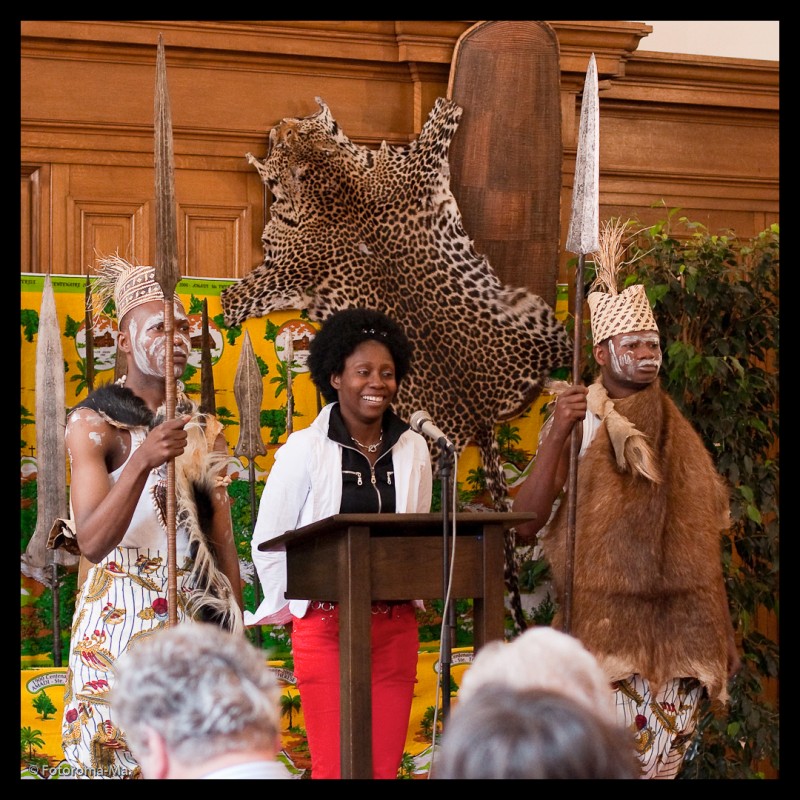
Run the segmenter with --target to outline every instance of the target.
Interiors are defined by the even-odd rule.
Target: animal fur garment
[[[587,398],[587,408],[605,422],[606,428],[615,453],[617,464],[620,470],[633,469],[649,480],[658,483],[662,480],[658,467],[647,439],[630,421],[616,410],[614,401],[609,396],[599,377],[589,388]]]
[[[698,434],[657,383],[631,396],[613,401],[617,412],[629,420],[647,439],[663,481],[653,482],[627,466],[620,468],[606,426],[601,426],[579,464],[578,479],[571,631],[594,653],[612,682],[639,672],[656,690],[672,677],[698,677],[713,699],[727,700],[727,640],[731,625],[721,563],[721,539],[730,524],[728,490]],[[543,552],[551,566],[559,603],[563,603],[567,506],[563,501],[542,539]],[[561,611],[553,623],[561,625]]]
[[[503,284],[464,229],[461,215],[450,187],[448,153],[463,110],[454,101],[438,98],[417,140],[404,147],[383,144],[376,152],[354,144],[340,128],[326,104],[318,97],[319,111],[307,118],[285,119],[270,131],[268,155],[263,163],[247,154],[273,196],[269,220],[262,235],[264,263],[220,294],[227,326],[283,309],[307,309],[309,318],[319,323],[339,309],[364,306],[385,312],[402,324],[415,348],[414,363],[399,389],[395,409],[406,420],[417,410],[425,409],[454,443],[458,453],[473,442],[480,451],[487,489],[497,510],[508,511],[508,488],[495,433],[497,423],[520,416],[539,395],[545,380],[554,369],[572,364],[572,345],[565,329],[545,300],[528,290]],[[514,531],[506,536],[506,580],[517,626],[526,627],[519,596]]]
[[[223,481],[220,472],[228,457],[226,453],[213,450],[213,444],[222,427],[214,416],[198,414],[196,404],[179,391],[176,406],[176,415],[192,414],[192,419],[186,426],[188,441],[183,454],[175,459],[177,526],[185,528],[189,534],[190,578],[187,585],[194,590],[189,597],[187,610],[194,618],[215,623],[236,633],[243,630],[240,610],[227,577],[217,566],[212,542],[209,537],[212,512],[211,494]],[[92,408],[112,426],[127,429],[138,427],[152,428],[164,421],[165,415],[164,407],[154,414],[142,400],[130,390],[114,384],[99,387],[75,407]],[[159,480],[153,493],[153,500],[160,522],[166,533],[166,483]],[[65,520],[64,524],[55,526],[51,535],[52,546],[76,547],[78,542],[70,540]]]
[[[402,323],[415,348],[414,363],[399,390],[396,409],[406,420],[417,409],[425,408],[460,450],[473,442],[480,448],[491,495],[503,509],[507,488],[495,439],[495,423],[520,415],[538,395],[551,370],[571,364],[572,348],[568,335],[550,305],[526,289],[502,284],[486,258],[477,252],[465,229],[449,183],[448,151],[463,110],[447,98],[438,98],[417,140],[406,146],[381,146],[376,152],[352,143],[334,120],[327,105],[318,98],[320,110],[306,119],[285,119],[270,132],[268,156],[263,163],[249,157],[274,197],[263,236],[265,262],[220,294],[227,325],[287,308],[307,309],[310,319],[321,322],[336,310],[349,307],[378,308]]]

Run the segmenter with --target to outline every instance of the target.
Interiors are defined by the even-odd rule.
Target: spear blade
[[[84,323],[85,339],[85,375],[87,388],[88,392],[92,392],[94,388],[94,346],[93,323],[93,308],[91,284],[88,273],[86,277],[84,302],[85,308],[85,319]]]
[[[205,297],[202,302],[202,325],[201,348],[201,400],[199,408],[202,413],[216,415],[215,389],[211,353],[211,342],[208,313],[208,301]]]
[[[576,385],[581,382],[581,355],[583,344],[583,304],[585,255],[599,249],[599,106],[597,72],[595,57],[592,52],[588,64],[582,100],[573,190],[572,209],[566,247],[571,252],[579,254],[576,268],[573,318],[574,322],[574,339],[572,381]],[[564,592],[562,627],[565,633],[572,633],[572,594],[576,530],[577,476],[580,441],[577,425],[571,432],[567,500],[567,536],[565,545]]]
[[[245,457],[252,461],[257,455],[265,455],[267,451],[261,435],[260,420],[260,412],[263,395],[263,381],[249,336],[249,332],[245,331],[245,335],[234,381],[234,393],[239,413],[239,422],[240,426],[239,437],[233,453],[238,457]]]
[[[37,527],[29,545],[29,552],[33,553],[37,544],[40,551],[44,548],[53,521],[67,516],[66,481],[66,445],[64,435],[66,420],[63,356],[51,278],[48,273],[44,280],[36,356],[36,437],[37,459]],[[52,593],[53,666],[61,666],[60,604],[58,566],[61,552],[47,549],[43,565]]]
[[[42,542],[42,552],[53,521],[67,515],[67,498],[66,447],[65,438],[66,414],[63,353],[51,277],[46,273],[43,286],[36,354],[36,440],[37,462],[37,523],[35,537]],[[47,551],[50,556],[57,551]]]
[[[170,100],[166,76],[165,54],[163,42],[163,35],[159,34],[154,108],[155,126],[155,145],[154,152],[156,208],[156,233],[157,255],[155,265],[156,279],[162,289],[165,298],[171,298],[179,281],[175,193],[174,186],[174,158]]]
[[[570,222],[566,243],[567,250],[578,255],[585,255],[596,251],[599,247],[599,109],[597,67],[593,52],[588,63],[582,100]]]

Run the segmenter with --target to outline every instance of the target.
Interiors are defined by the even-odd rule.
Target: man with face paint
[[[200,414],[178,385],[175,418],[165,421],[165,373],[167,348],[172,348],[174,371],[166,380],[176,380],[184,371],[191,349],[188,318],[178,297],[174,299],[174,335],[166,337],[164,298],[152,267],[132,266],[116,256],[102,261],[94,293],[100,309],[113,296],[119,321],[118,349],[126,355],[127,374],[114,384],[101,386],[69,412],[65,434],[71,472],[69,523],[62,524],[60,541],[81,553],[81,582],[73,621],[65,695],[62,741],[64,753],[78,778],[140,778],[140,768],[128,749],[124,732],[115,724],[113,704],[109,704],[115,661],[134,642],[167,627],[169,618],[166,508],[168,460],[175,458],[177,587],[177,618],[211,621],[232,632],[243,633],[241,585],[227,490],[227,448],[220,423],[212,415]]]
[[[553,412],[545,423],[531,471],[514,498],[514,511],[536,511],[538,519],[516,528],[521,540],[539,541],[550,568],[559,606],[564,604],[568,528],[565,489],[569,471],[571,434],[576,425],[580,442],[575,519],[570,631],[594,654],[607,675],[620,721],[629,729],[645,778],[675,778],[696,731],[699,703],[704,694],[723,705],[728,699],[727,682],[740,667],[722,572],[721,539],[730,522],[728,490],[701,439],[657,381],[662,357],[657,326],[643,285],[633,285],[620,292],[592,291],[587,298],[591,316],[593,354],[601,372],[591,386],[571,385],[558,394]],[[562,626],[563,610],[558,610],[553,626]]]

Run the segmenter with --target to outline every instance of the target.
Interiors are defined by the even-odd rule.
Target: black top
[[[382,425],[383,431],[383,451],[373,466],[353,441],[344,424],[338,403],[332,410],[329,421],[328,437],[342,446],[342,493],[339,513],[396,513],[394,470],[391,449],[400,437],[410,427],[391,410],[385,412]]]

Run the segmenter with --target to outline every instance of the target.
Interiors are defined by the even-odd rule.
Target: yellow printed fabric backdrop
[[[239,437],[239,414],[233,386],[246,331],[249,335],[264,382],[260,426],[267,453],[250,461],[231,456],[229,467],[232,515],[245,585],[245,603],[253,611],[257,600],[252,580],[250,538],[253,515],[275,453],[290,431],[309,425],[318,412],[321,402],[308,374],[306,358],[317,327],[301,311],[280,311],[230,329],[224,325],[220,294],[233,280],[183,279],[176,288],[192,323],[193,352],[183,378],[187,393],[200,402],[202,303],[207,300],[216,408],[232,455]],[[37,754],[50,764],[60,758],[61,689],[76,585],[76,574],[64,571],[58,598],[36,578],[36,570],[26,563],[21,567],[21,635],[23,768],[40,765]],[[23,554],[36,527],[37,456],[36,447],[36,351],[44,276],[26,273],[21,276],[21,548]],[[71,407],[87,396],[85,300],[86,278],[81,276],[51,276],[62,344],[66,407]],[[409,732],[409,754],[424,761],[423,715],[435,704],[435,663],[440,617],[434,600],[420,617],[421,656],[418,691]],[[544,395],[516,420],[498,426],[497,435],[511,492],[529,467],[542,421],[542,407],[548,398]],[[117,326],[113,306],[91,326],[95,387],[114,380]],[[460,455],[455,477],[463,506],[480,508],[485,501],[478,450],[470,445]],[[291,658],[290,643],[283,628],[264,627],[248,633],[277,665]],[[462,665],[471,657],[471,635],[468,621],[455,642]],[[566,287],[560,287],[557,312],[566,313]],[[288,719],[284,742],[295,755],[303,749],[293,748]],[[460,618],[470,616],[470,603],[466,601],[458,607]],[[283,671],[288,692],[292,692],[291,672]],[[408,778],[421,767],[407,763]],[[58,711],[41,714],[51,703]],[[437,421],[446,432],[446,420]],[[291,353],[291,370],[287,362],[287,353]],[[457,670],[450,675],[457,684]],[[257,490],[251,495],[251,481]],[[300,729],[293,719],[291,728]]]
[[[308,345],[317,328],[298,312],[277,312],[267,317],[248,321],[241,327],[225,328],[219,295],[233,280],[183,279],[176,288],[188,313],[192,329],[193,352],[183,377],[187,392],[200,401],[202,300],[207,300],[216,403],[232,454],[238,438],[238,413],[233,386],[244,334],[247,330],[264,376],[263,420],[267,423],[262,432],[269,453],[255,460],[257,479],[262,479],[269,469],[277,445],[285,441],[287,397],[285,352],[288,338],[293,342],[293,389],[295,427],[304,427],[318,413],[316,392],[308,377],[305,363]],[[85,277],[64,275],[51,277],[57,311],[63,337],[62,344],[65,367],[65,402],[69,408],[87,395],[86,374]],[[35,408],[36,335],[44,277],[37,274],[23,274],[21,281],[21,365],[21,399],[24,424],[26,413],[32,417]],[[113,381],[116,349],[117,323],[113,313],[96,320],[93,331],[95,386]],[[35,469],[35,425],[23,425],[23,469]],[[232,474],[249,466],[245,463],[231,469]]]

